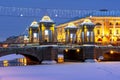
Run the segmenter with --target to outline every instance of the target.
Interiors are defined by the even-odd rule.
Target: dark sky
[[[53,8],[62,9],[91,9],[89,10],[94,9],[96,10],[103,9],[115,10],[119,9],[120,11],[120,0],[0,0],[0,6],[11,7],[17,7],[21,8],[19,7],[28,8],[48,8],[55,9]],[[0,41],[4,40],[9,36],[18,35],[22,33],[25,29],[28,25],[29,26],[34,19],[34,17],[29,18],[25,17],[18,17],[4,16],[0,16]],[[40,19],[39,17],[38,20]]]

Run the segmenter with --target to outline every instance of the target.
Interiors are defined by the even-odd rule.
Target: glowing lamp
[[[115,52],[111,50],[110,53],[111,54],[113,54]]]
[[[80,49],[76,49],[77,52],[80,52]]]
[[[65,49],[65,52],[68,52],[68,49]]]

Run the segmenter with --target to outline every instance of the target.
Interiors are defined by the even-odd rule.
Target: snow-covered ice
[[[0,61],[7,60],[13,60],[19,58],[24,58],[24,56],[23,55],[15,54],[11,54],[9,55],[8,55],[0,57]]]
[[[80,63],[76,62],[78,63],[66,63],[60,64],[46,65],[42,65],[28,66],[24,66],[8,67],[0,67],[0,80],[120,80],[120,62],[105,62],[89,63]]]

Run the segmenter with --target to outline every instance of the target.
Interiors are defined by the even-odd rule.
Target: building
[[[49,43],[54,42],[55,42],[55,32],[54,34],[55,30],[55,25],[53,20],[51,20],[49,16],[43,16],[43,17],[39,22],[35,21],[32,22],[28,30],[29,38],[29,42],[32,43],[38,43],[51,42]]]
[[[81,12],[81,15],[77,17],[76,18],[64,23],[60,24],[56,26],[53,20],[51,20],[49,16],[45,16],[38,22],[33,21],[29,28],[29,41],[32,42],[55,42],[70,43],[74,43],[81,44],[86,43],[106,44],[119,44],[120,42],[120,12],[119,10],[113,11],[115,10],[108,10],[105,9],[101,10],[93,10],[89,11],[85,10],[84,12]],[[34,34],[35,33],[37,34]]]
[[[93,11],[86,13],[84,12],[81,14],[85,13],[85,15],[81,15],[78,17],[68,22],[61,24],[57,26],[56,25],[57,30],[56,28],[58,36],[57,37],[58,42],[66,42],[66,34],[65,27],[69,25],[69,23],[72,23],[73,24],[78,28],[76,32],[76,42],[78,43],[82,43],[83,36],[82,33],[82,29],[81,24],[83,24],[85,22],[89,23],[93,23],[95,26],[93,30],[94,35],[93,33],[92,35],[94,36],[94,43],[103,44],[119,44],[120,42],[120,13],[119,9],[118,11],[110,10],[112,11],[106,10],[98,10],[100,11],[93,10]],[[90,35],[88,30],[86,33],[87,36],[85,37],[90,36],[92,37],[91,34]],[[86,38],[87,41],[90,39]]]

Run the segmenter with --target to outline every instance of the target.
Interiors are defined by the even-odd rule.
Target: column
[[[52,26],[51,29],[52,38],[51,42],[54,42],[55,37],[54,32],[55,28],[54,30],[54,26]]]
[[[42,41],[40,42],[44,42],[45,40],[45,26],[43,26],[43,23],[41,28],[42,34],[42,40],[41,38]]]
[[[78,42],[78,38],[77,40],[78,35],[76,31],[76,39],[75,37],[76,44]]]
[[[66,31],[66,42],[69,43],[70,41],[70,33],[68,28]]]
[[[84,36],[85,38],[84,33],[84,31],[82,31],[81,36],[82,39],[81,40],[82,43],[84,43],[84,38],[85,40]]]
[[[76,39],[76,35],[77,34],[73,33],[73,43],[75,43]]]
[[[48,30],[48,34],[49,32],[48,37],[49,41],[47,42],[52,42],[52,31],[50,30]]]
[[[30,42],[33,42],[33,33],[32,28],[29,28],[29,36]]]
[[[84,33],[84,41],[86,44],[87,40],[87,30],[85,28]]]

